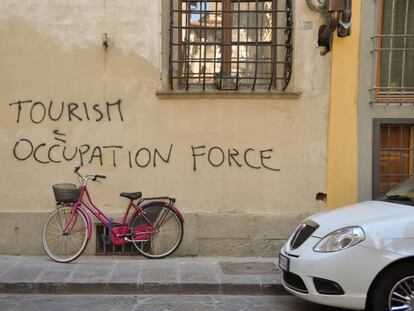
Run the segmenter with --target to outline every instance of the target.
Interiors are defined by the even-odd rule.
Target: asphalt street
[[[115,296],[103,295],[88,296],[72,295],[3,295],[0,295],[0,311],[7,311],[11,310],[22,311],[45,311],[86,310],[91,311],[95,310],[103,311],[107,310],[138,311],[230,311],[341,311],[346,311],[346,310],[321,306],[306,302],[292,296],[245,296],[223,295],[166,295],[144,296],[129,296],[119,295]]]

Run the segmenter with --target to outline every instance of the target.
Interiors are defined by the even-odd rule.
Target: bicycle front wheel
[[[143,207],[145,219],[140,215],[138,213],[133,216],[130,227],[134,235],[133,239],[142,240],[142,241],[133,242],[134,245],[141,254],[147,258],[156,259],[163,258],[173,253],[179,246],[183,238],[184,230],[183,224],[174,209],[173,209],[168,206],[156,204],[150,204]],[[155,232],[150,234],[146,234],[145,231],[155,230]]]
[[[48,216],[43,227],[42,238],[43,247],[47,255],[54,260],[61,263],[66,263],[74,260],[81,255],[86,247],[88,240],[88,230],[87,221],[84,215],[76,210],[73,218],[71,220],[71,217],[73,206],[65,206],[63,207],[59,207]]]

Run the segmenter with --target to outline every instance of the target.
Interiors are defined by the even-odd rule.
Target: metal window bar
[[[292,42],[293,38],[292,5],[291,0],[183,0],[170,0],[170,23],[169,74],[170,88],[201,89],[250,89],[285,90],[291,78],[292,68]],[[208,39],[214,36],[214,42]],[[246,21],[242,19],[248,19],[247,24],[243,25]],[[279,14],[286,17],[278,18]],[[198,50],[198,55],[193,53]]]
[[[406,0],[406,9],[405,16],[404,39],[404,47],[402,65],[402,86],[406,85],[405,84],[405,65],[407,50],[407,37],[406,37],[408,30],[408,23],[409,5],[410,1],[408,0]]]
[[[102,239],[102,236],[109,236],[109,230],[103,224],[99,223],[100,224],[96,224],[96,243],[95,254],[98,255],[139,255],[132,243],[128,243],[123,245],[115,245],[111,243],[105,244]]]
[[[394,36],[394,31],[395,23],[394,25],[395,19],[395,13],[394,15],[395,9],[395,4],[396,0],[392,0],[392,5],[391,24],[391,29],[390,44],[389,42],[391,49],[389,54],[388,65],[388,81],[387,85],[391,85],[391,75],[393,50]]]
[[[237,33],[237,41],[240,42],[240,33],[241,17],[240,19],[241,11],[241,4],[240,0],[238,0],[237,7],[238,5],[237,23],[237,28],[238,26]],[[238,62],[237,61],[236,76],[239,77],[240,71],[240,62]],[[237,59],[241,60],[240,59],[240,45],[237,45]],[[240,88],[239,87],[239,83],[237,83],[237,85],[236,89]]]
[[[409,33],[409,22],[412,30],[413,21],[410,18],[410,13],[413,14],[414,7],[410,0],[377,0],[377,13],[376,15],[377,33],[370,38],[373,44],[371,51],[375,70],[374,77],[375,85],[370,88],[370,104],[381,105],[414,105],[414,84],[406,81],[407,69],[407,62],[412,60],[412,56],[406,55],[409,53],[414,56],[414,48],[408,45],[408,40],[414,40],[414,33]],[[404,11],[397,17],[397,3],[401,6],[403,2],[405,5]],[[403,27],[403,31],[396,32],[396,23],[401,18],[404,20],[400,23]],[[401,55],[401,63],[397,63],[395,55]],[[385,56],[388,63],[386,68],[382,65]],[[389,33],[384,33],[388,30],[383,28],[385,23],[388,23]],[[398,82],[392,81],[392,77],[398,75]],[[384,14],[386,3],[389,11],[387,11],[388,15]],[[386,77],[386,86],[384,83],[382,76]],[[398,42],[402,41],[402,46]]]
[[[191,16],[192,15],[188,14],[186,16],[186,24],[185,31],[186,35],[185,37],[185,41],[190,42],[190,30],[189,26],[191,21]],[[189,88],[189,72],[190,68],[189,63],[186,62],[185,64],[186,72],[186,90],[190,89]],[[188,62],[188,60],[190,56],[190,44],[187,45],[186,54],[186,59]],[[190,1],[191,0],[187,0],[187,6],[186,4],[187,9],[192,7]]]
[[[256,50],[255,55],[256,61],[255,59],[255,64],[254,81],[252,86],[252,90],[255,90],[256,83],[257,81],[258,65],[259,47],[258,43],[259,41],[259,27],[256,27],[255,37],[256,41]],[[256,0],[256,4],[255,21],[257,25],[259,22],[259,13],[257,12],[258,10],[258,0]]]

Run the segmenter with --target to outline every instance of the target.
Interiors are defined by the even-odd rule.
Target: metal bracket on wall
[[[352,0],[329,0],[325,1],[317,0],[307,0],[308,6],[313,9],[323,14],[327,10],[329,19],[328,23],[320,26],[318,34],[318,46],[320,47],[320,51],[321,55],[325,55],[330,52],[332,46],[333,34],[336,30],[339,37],[345,37],[350,35],[350,31],[352,15]],[[314,3],[316,1],[319,3]]]

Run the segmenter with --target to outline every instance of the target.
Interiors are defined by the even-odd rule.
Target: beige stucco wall
[[[189,218],[186,225],[188,231],[183,248],[192,249],[186,253],[195,253],[211,244],[212,255],[219,239],[248,241],[246,248],[254,248],[251,242],[260,239],[270,242],[284,240],[302,217],[325,208],[324,204],[315,201],[315,194],[320,191],[325,192],[327,120],[329,95],[330,58],[320,56],[315,43],[320,17],[306,7],[303,1],[295,1],[294,74],[289,90],[302,92],[297,99],[218,98],[214,99],[158,99],[155,91],[165,89],[165,64],[166,38],[161,39],[162,19],[167,17],[161,7],[163,2],[152,0],[79,0],[65,1],[27,0],[23,1],[3,0],[0,4],[0,150],[1,227],[0,242],[0,252],[13,253],[38,253],[41,246],[31,242],[25,247],[16,247],[13,239],[40,240],[40,218],[55,207],[50,184],[75,181],[72,169],[81,160],[77,155],[73,161],[62,160],[63,147],[70,155],[77,146],[83,151],[90,145],[90,150],[84,154],[82,172],[105,173],[109,178],[101,183],[91,183],[90,187],[98,205],[113,215],[123,210],[126,200],[117,196],[120,191],[141,191],[147,196],[168,195],[177,197],[177,205]],[[227,153],[229,148],[235,148],[242,154],[238,158],[243,167],[229,166],[227,154],[223,165],[214,168],[207,160],[208,150],[216,145]],[[165,159],[172,148],[168,164],[158,158],[156,168],[152,162],[145,168],[135,165],[135,154],[142,148],[148,148],[153,158],[156,147]],[[23,161],[30,150],[27,140],[39,148],[37,154],[40,161],[48,161],[48,149],[57,143],[50,153],[51,159],[62,163],[39,163],[31,156]],[[43,112],[42,104],[47,108],[53,100],[52,116],[58,115],[63,100],[64,111],[59,121],[52,121],[47,115],[42,122]],[[205,146],[204,156],[196,157],[196,172],[191,146]],[[73,116],[69,122],[69,103],[76,103],[80,106],[75,112],[82,121]],[[247,148],[255,149],[248,152],[249,163],[262,169],[253,169],[245,164],[242,155]],[[261,165],[260,150],[268,150],[263,163],[280,171],[267,170]],[[120,100],[120,105],[110,107],[111,122],[106,114],[106,102],[115,103]],[[104,32],[108,34],[110,47],[106,50],[101,44]],[[145,165],[147,152],[141,149],[137,162]],[[221,162],[217,147],[211,154],[213,163]],[[217,231],[214,218],[221,217],[224,228]],[[100,165],[99,151],[101,147],[103,164]],[[116,150],[116,168],[114,162],[112,150]],[[102,148],[115,145],[123,148]],[[20,105],[11,103],[30,101]],[[89,111],[87,117],[83,102]],[[267,234],[260,235],[264,227]],[[234,222],[230,228],[224,225]],[[121,107],[122,119],[117,106]],[[38,228],[39,237],[34,235]]]

